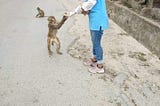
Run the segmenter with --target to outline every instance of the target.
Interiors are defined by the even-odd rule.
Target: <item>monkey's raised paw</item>
[[[66,12],[62,15],[64,16],[68,16],[66,17],[70,16],[69,12]]]

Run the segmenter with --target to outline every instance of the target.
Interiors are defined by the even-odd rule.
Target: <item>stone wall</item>
[[[160,0],[154,0],[153,3],[153,7],[160,8]]]
[[[125,6],[126,6],[136,12],[146,17],[151,18],[155,20],[160,20],[160,0],[115,0],[118,1]],[[113,0],[111,1],[116,1],[114,0]]]
[[[140,6],[137,1],[133,0],[119,0],[121,3],[129,7],[129,8],[138,9],[140,8]]]
[[[127,6],[131,7],[135,9],[140,7],[141,4],[141,6],[144,5],[147,7],[154,8],[160,8],[160,0],[110,0],[113,1],[119,1],[123,3],[124,4],[129,5]]]
[[[151,20],[140,15],[136,13],[124,6],[116,2],[110,1],[108,1],[108,11],[110,18],[114,21],[127,32],[131,35],[138,41],[143,44],[143,45],[149,49],[154,53],[158,55],[160,58],[160,25],[158,23],[154,22]]]

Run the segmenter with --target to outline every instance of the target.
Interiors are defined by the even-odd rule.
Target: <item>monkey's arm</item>
[[[58,29],[61,28],[61,27],[67,19],[68,17],[67,16],[63,16],[62,21],[61,19],[61,23],[60,21],[57,25],[54,25],[54,28]]]

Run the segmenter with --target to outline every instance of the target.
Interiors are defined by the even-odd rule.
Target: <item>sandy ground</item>
[[[92,74],[87,71],[87,67],[83,66],[82,60],[90,57],[91,44],[88,27],[88,19],[82,15],[78,15],[70,18],[67,21],[58,33],[61,42],[63,55],[59,55],[54,52],[53,56],[49,58],[46,46],[46,41],[48,30],[47,23],[47,19],[45,18],[38,19],[34,17],[37,14],[36,7],[39,6],[45,11],[46,15],[54,15],[59,20],[60,20],[64,12],[76,7],[77,1],[56,0],[56,2],[52,0],[27,1],[15,0],[11,1],[7,0],[0,0],[0,11],[1,15],[0,20],[0,90],[0,106],[152,106],[160,106],[160,62],[156,56],[126,33],[113,22],[110,19],[110,29],[104,32],[103,40],[102,44],[104,48],[104,54],[105,74]],[[51,49],[55,50],[54,47]]]

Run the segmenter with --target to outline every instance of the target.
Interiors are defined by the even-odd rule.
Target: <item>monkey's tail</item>
[[[46,17],[51,17],[49,16],[43,16]]]
[[[36,16],[35,18],[42,18],[49,17],[51,16],[46,16],[40,17]]]

